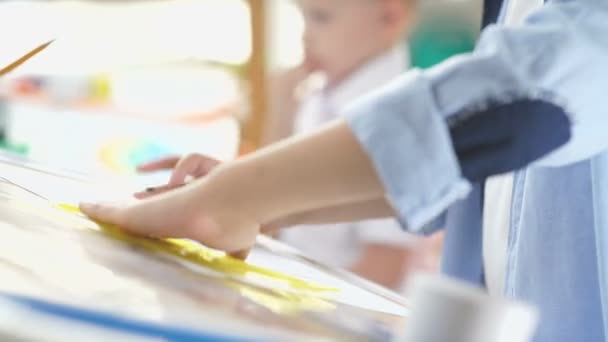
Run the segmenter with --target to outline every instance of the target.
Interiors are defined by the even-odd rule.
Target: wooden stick
[[[248,0],[251,13],[252,37],[252,54],[249,62],[248,75],[250,90],[249,98],[251,111],[243,131],[244,142],[250,144],[250,147],[257,148],[261,145],[265,116],[268,107],[267,100],[267,85],[266,81],[267,75],[267,39],[266,35],[267,27],[267,7],[268,5],[266,0]]]
[[[45,43],[37,47],[10,64],[0,69],[0,77],[1,77],[8,73],[12,71],[48,47],[53,41],[53,40]]]

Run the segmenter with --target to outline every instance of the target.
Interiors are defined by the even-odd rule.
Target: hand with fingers
[[[181,157],[169,157],[146,163],[138,166],[138,172],[146,173],[164,170],[172,170],[172,174],[168,183],[165,185],[149,188],[144,191],[136,193],[134,196],[139,199],[143,199],[155,195],[183,186],[188,180],[192,178],[196,179],[208,175],[210,171],[220,164],[220,161],[197,153]]]
[[[168,191],[177,189],[183,186],[191,178],[196,179],[207,176],[214,168],[220,165],[220,161],[204,155],[194,153],[181,157],[169,157],[153,161],[139,165],[137,169],[139,172],[144,173],[166,170],[172,170],[172,174],[168,183],[157,187],[149,188],[144,191],[133,194],[138,199],[145,199],[168,192]],[[248,256],[250,249],[248,248],[243,250],[229,251],[228,254],[239,259],[244,259]],[[155,235],[158,237],[181,237],[176,235],[173,230],[167,234],[160,233]],[[185,231],[184,238],[195,238]],[[186,227],[186,231],[191,230]],[[128,228],[124,223],[124,227]],[[196,226],[192,229],[196,230]]]
[[[161,238],[168,237],[193,239],[213,248],[220,249],[232,254],[238,254],[251,248],[254,244],[263,224],[269,223],[269,229],[282,227],[294,222],[292,215],[359,201],[382,198],[384,191],[371,163],[345,121],[339,120],[308,136],[296,137],[284,142],[230,162],[223,163],[201,156],[168,160],[141,168],[147,170],[176,165],[171,184],[182,184],[187,175],[199,177],[185,186],[125,204],[81,203],[81,210],[95,220],[116,225],[134,234]],[[326,223],[325,219],[319,218],[318,223]]]
[[[81,203],[80,208],[82,212],[94,219],[116,225],[128,232],[137,235],[155,238],[184,238],[199,241],[207,246],[225,251],[230,255],[244,260],[254,243],[257,235],[260,231],[260,225],[255,217],[250,215],[248,211],[235,209],[239,207],[238,189],[223,181],[215,179],[211,175],[191,182],[188,186],[176,188],[171,191],[158,191],[152,196],[146,196],[141,200],[135,200],[125,203]],[[193,159],[181,159],[187,162],[182,170],[179,162],[175,162],[176,167],[185,172],[177,175],[206,175],[209,171],[204,171],[206,166],[214,165],[211,160],[203,157],[198,159],[201,163],[199,169],[190,168]],[[181,184],[181,178],[176,178]]]

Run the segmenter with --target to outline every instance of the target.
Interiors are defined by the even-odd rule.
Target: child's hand
[[[257,220],[246,210],[239,210],[240,206],[238,189],[231,187],[228,182],[216,181],[214,176],[209,176],[170,192],[139,201],[135,200],[125,204],[90,204],[82,203],[80,207],[85,214],[96,220],[116,225],[133,234],[157,238],[186,238],[198,241],[210,247],[223,250],[234,256],[245,258],[247,250],[251,248],[260,229]]]
[[[218,160],[199,154],[191,154],[184,157],[170,157],[147,163],[138,166],[138,171],[143,173],[163,170],[174,169],[167,185],[154,188],[150,188],[143,192],[136,193],[134,197],[141,199],[162,193],[180,187],[185,184],[188,177],[196,178],[205,177],[214,168],[220,164]]]
[[[284,95],[286,92],[289,96],[293,96],[296,88],[312,74],[317,69],[316,64],[307,59],[299,65],[289,69],[282,71],[271,77],[270,83],[274,96]]]
[[[188,238],[233,254],[252,247],[263,223],[270,223],[294,214],[344,204],[349,202],[383,198],[385,191],[370,160],[345,121],[338,121],[310,135],[293,139],[228,163],[223,163],[207,175],[173,191],[123,205],[82,204],[81,208],[84,213],[99,221],[115,224],[130,232],[144,236]]]

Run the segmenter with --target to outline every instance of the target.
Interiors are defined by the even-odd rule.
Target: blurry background
[[[26,51],[47,40],[56,40],[48,49],[0,82],[0,147],[53,165],[95,173],[132,174],[137,163],[167,155],[201,152],[223,159],[233,158],[241,151],[252,150],[258,144],[265,105],[265,75],[268,68],[284,67],[297,64],[302,56],[301,38],[302,20],[294,4],[288,0],[261,1],[229,0],[99,1],[20,1],[0,1],[0,41],[14,50]],[[282,49],[268,49],[271,44]]]
[[[92,173],[132,174],[137,163],[167,155],[200,152],[225,160],[254,149],[260,144],[268,98],[266,80],[271,71],[296,65],[301,61],[303,21],[293,0],[206,0],[32,1],[0,1],[0,48],[25,51],[49,39],[56,40],[48,49],[0,82],[0,147],[48,163]],[[415,65],[426,67],[443,58],[445,48],[437,50],[438,44],[423,44],[430,39],[434,42],[443,41],[443,47],[450,45],[449,53],[472,47],[473,37],[452,34],[455,28],[439,30],[437,25],[426,26],[412,43],[416,47],[412,57]],[[428,2],[441,9],[459,1],[439,0]],[[471,10],[465,8],[464,15],[470,15]]]

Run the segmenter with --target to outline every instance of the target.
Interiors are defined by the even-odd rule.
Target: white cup
[[[421,275],[414,278],[410,284],[409,293],[411,311],[403,340],[407,342],[528,342],[532,341],[538,321],[538,312],[535,308],[523,303],[489,295],[481,289],[459,281],[440,276]]]

